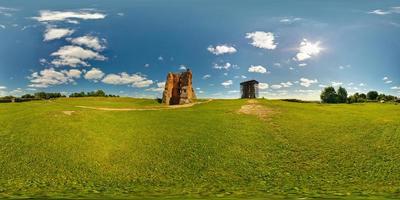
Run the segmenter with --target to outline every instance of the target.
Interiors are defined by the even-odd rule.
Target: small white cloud
[[[104,60],[107,58],[98,53],[88,49],[83,49],[82,47],[69,45],[68,46],[64,46],[60,48],[57,52],[52,53],[51,56],[53,56],[58,57],[50,63],[54,64],[56,66],[67,66],[76,67],[79,65],[85,66],[89,66],[89,64],[85,61],[90,59],[99,60]]]
[[[360,87],[364,87],[366,85],[364,83],[360,83],[359,85]]]
[[[225,87],[226,88],[227,88],[234,83],[233,82],[232,80],[228,80],[221,83],[221,85]]]
[[[293,84],[289,81],[285,82],[280,83],[280,85],[283,85],[281,86],[287,88],[292,86]]]
[[[92,69],[86,72],[84,76],[84,78],[88,80],[92,80],[96,82],[104,77],[105,74],[99,69],[97,68],[92,68]]]
[[[239,93],[241,91],[235,90],[231,90],[227,92],[231,94],[234,93]]]
[[[400,90],[400,86],[394,86],[389,89],[396,90]]]
[[[241,75],[242,80],[243,79],[245,79],[248,78],[244,75]]]
[[[393,82],[390,80],[385,81],[386,84],[389,84]]]
[[[160,55],[157,59],[160,61],[163,61],[165,59],[161,56]]]
[[[0,86],[0,90],[4,90],[8,88],[5,86]]]
[[[269,49],[271,50],[276,48],[277,46],[277,45],[274,40],[275,40],[274,34],[271,32],[256,31],[256,32],[247,33],[246,36],[247,39],[251,39],[252,41],[250,44],[256,47],[265,49]]]
[[[109,74],[104,77],[102,81],[103,83],[117,85],[126,85],[130,84],[133,87],[139,87],[137,88],[147,87],[152,84],[153,84],[153,81],[152,80],[148,80],[146,77],[139,74],[135,74],[129,75],[128,73],[124,72],[117,74]]]
[[[303,67],[307,66],[307,63],[302,63],[298,64],[299,67]]]
[[[40,22],[49,22],[64,21],[69,23],[73,23],[75,24],[80,22],[77,20],[92,20],[103,19],[107,16],[106,15],[102,13],[89,11],[87,10],[73,11],[59,11],[41,10],[38,17],[34,17],[32,18]]]
[[[260,90],[264,90],[269,88],[269,84],[267,83],[260,83],[259,82],[258,87]]]
[[[144,64],[144,67],[150,67],[150,64]]]
[[[232,64],[228,62],[224,63],[226,64],[214,64],[213,68],[216,69],[223,69],[227,70],[232,67]]]
[[[332,81],[334,82],[331,82],[333,87],[335,87],[343,85],[343,83],[342,82],[338,82]]]
[[[202,79],[207,79],[211,77],[211,75],[209,74],[207,74],[203,76]]]
[[[319,84],[318,86],[322,88],[328,87],[326,86],[328,85]]]
[[[154,87],[146,89],[146,91],[159,92],[163,92],[165,87],[165,82],[158,82],[157,85],[157,87]]]
[[[320,42],[318,41],[314,43],[310,42],[306,39],[302,39],[304,40],[300,43],[299,51],[294,59],[294,60],[301,61],[309,59],[313,56],[318,55],[322,49],[319,45],[320,45]]]
[[[315,83],[318,83],[318,80],[316,79],[313,80],[305,78],[301,78],[300,81],[300,85],[305,86],[303,87],[308,87]]]
[[[279,21],[282,23],[287,24],[291,24],[298,21],[302,20],[302,18],[295,17],[297,18],[290,17],[286,17],[284,18],[283,18]]]
[[[119,16],[124,16],[125,14],[121,12],[116,14]]]
[[[0,28],[5,29],[7,27],[5,25],[1,24],[0,23]]]
[[[388,80],[388,77],[385,77],[381,80],[385,81]]]
[[[261,74],[266,73],[267,73],[267,69],[264,67],[260,65],[254,66],[255,65],[251,65],[248,70],[248,72],[259,73],[263,73]]]
[[[104,39],[99,39],[99,38],[94,36],[86,35],[87,36],[83,36],[75,38],[68,38],[67,40],[71,42],[73,44],[87,47],[93,49],[97,51],[101,51],[105,49],[106,48],[105,46],[106,40]]]
[[[44,35],[44,41],[49,41],[62,38],[70,35],[74,33],[74,30],[66,28],[58,28],[48,27],[45,32]]]
[[[186,70],[188,68],[184,65],[180,65],[179,70]]]
[[[282,88],[282,85],[278,84],[271,85],[271,88],[274,89],[278,89]]]
[[[392,13],[388,11],[384,11],[380,9],[378,9],[368,12],[369,14],[384,15],[386,15]]]
[[[237,52],[237,50],[232,46],[225,44],[223,45],[218,45],[214,47],[212,46],[210,46],[206,49],[213,54],[217,55],[228,54],[232,54]]]

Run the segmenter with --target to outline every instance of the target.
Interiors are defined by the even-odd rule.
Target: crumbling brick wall
[[[189,70],[186,71],[181,73],[168,73],[167,78],[165,85],[165,89],[164,89],[162,102],[165,104],[169,105],[173,105],[184,104],[193,102],[193,101],[196,97],[192,84],[192,72]]]

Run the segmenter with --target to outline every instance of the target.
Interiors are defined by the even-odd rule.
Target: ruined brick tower
[[[193,101],[196,97],[194,90],[192,86],[192,74],[191,70],[188,69],[187,71],[179,73],[175,73],[169,72],[167,76],[167,79],[165,85],[165,89],[164,89],[162,102],[165,104],[170,105],[184,104],[193,102]]]

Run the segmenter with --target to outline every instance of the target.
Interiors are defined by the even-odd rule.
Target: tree
[[[321,93],[320,97],[323,103],[337,103],[338,99],[338,96],[334,88],[330,86],[331,87],[328,87],[324,88],[324,89]]]
[[[337,92],[338,102],[341,103],[346,103],[347,99],[347,92],[345,88],[341,87],[339,87]]]
[[[26,95],[22,95],[21,98],[26,99],[31,99],[35,98],[33,95],[29,94],[24,94]]]
[[[367,99],[370,100],[377,100],[378,94],[378,92],[376,91],[369,91],[367,94]]]

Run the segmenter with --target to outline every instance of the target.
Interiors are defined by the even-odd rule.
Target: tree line
[[[58,92],[53,93],[49,92],[37,92],[33,94],[25,94],[20,97],[9,96],[1,97],[0,98],[0,102],[13,102],[11,101],[20,102],[34,100],[48,99],[52,99],[64,97],[68,97]],[[102,90],[95,90],[97,91],[85,92],[73,93],[68,96],[72,98],[79,97],[119,97],[118,95],[108,94],[107,94]]]
[[[352,103],[373,102],[379,101],[382,102],[400,102],[400,100],[398,97],[391,95],[386,95],[382,93],[380,94],[376,91],[370,91],[366,94],[362,93],[358,93],[358,92],[352,95],[348,96],[347,90],[345,88],[341,87],[339,87],[336,91],[334,87],[330,86],[331,87],[327,87],[322,91],[320,96],[322,103]]]

